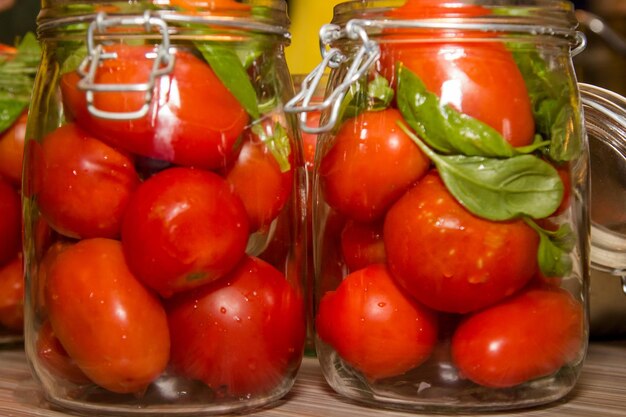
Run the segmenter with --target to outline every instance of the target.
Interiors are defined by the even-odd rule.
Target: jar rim
[[[190,23],[206,25],[217,28],[230,29],[242,29],[264,34],[279,35],[289,39],[289,28],[290,22],[287,12],[286,2],[282,0],[243,0],[239,3],[234,3],[241,6],[221,9],[217,12],[211,11],[206,7],[210,2],[203,0],[185,0],[185,4],[196,5],[196,9],[182,10],[172,5],[174,2],[170,0],[137,0],[129,2],[109,2],[86,0],[44,0],[37,21],[37,29],[40,37],[44,37],[48,31],[75,24],[91,22],[103,11],[111,16],[140,15],[147,11],[153,15],[169,23]],[[119,7],[114,6],[119,3]]]
[[[444,11],[433,16],[425,16],[414,20],[401,14],[394,15],[391,11],[405,4],[407,0],[352,0],[338,4],[334,9],[333,24],[342,27],[359,20],[362,25],[372,28],[435,29],[444,29],[494,33],[542,35],[566,39],[575,49],[584,48],[584,40],[577,30],[578,22],[575,16],[573,4],[566,0],[453,0],[438,2],[437,7],[444,7],[451,12]],[[489,13],[460,17],[457,11],[460,6],[478,6],[486,9]]]

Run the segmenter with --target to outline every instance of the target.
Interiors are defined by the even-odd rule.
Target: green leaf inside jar
[[[477,156],[453,155],[441,155],[435,152],[420,140],[406,125],[400,124],[400,126],[432,161],[436,166],[448,190],[468,211],[480,217],[494,221],[505,221],[527,216],[534,218],[544,218],[550,216],[558,207],[563,197],[563,184],[556,170],[548,163],[533,155],[521,155],[503,159]]]

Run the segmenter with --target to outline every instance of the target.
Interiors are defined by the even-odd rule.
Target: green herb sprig
[[[582,151],[581,135],[579,131],[580,117],[574,98],[572,81],[568,78],[563,76],[561,72],[551,68],[536,49],[526,44],[514,43],[509,43],[508,46],[525,81],[531,102],[537,130],[542,137],[550,142],[547,152],[548,157],[556,162],[564,162],[572,160],[578,157]]]
[[[573,249],[575,245],[575,237],[569,224],[561,225],[557,231],[550,231],[542,228],[530,219],[526,218],[525,222],[539,234],[540,240],[537,258],[540,269],[542,273],[545,277],[564,277],[572,272],[573,264],[569,254]]]
[[[508,157],[524,154],[528,154],[548,145],[549,141],[538,141],[527,147],[514,148],[494,129],[488,125],[476,119],[457,111],[448,105],[442,105],[438,97],[433,93],[428,91],[425,85],[419,77],[402,65],[398,67],[398,87],[397,100],[398,106],[406,122],[430,147],[442,153],[449,154],[461,154],[469,156]]]
[[[561,203],[564,193],[563,183],[557,171],[552,165],[532,152],[543,150],[553,142],[539,139],[531,146],[516,149],[506,142],[498,132],[483,123],[441,103],[436,95],[428,91],[417,75],[400,65],[398,75],[397,103],[406,123],[398,122],[400,127],[435,165],[446,187],[459,203],[476,216],[493,221],[507,221],[522,218],[539,234],[540,240],[537,257],[541,271],[546,277],[563,276],[571,272],[572,264],[570,256],[574,240],[570,229],[566,225],[554,233],[539,227],[532,219],[546,218],[554,213]]]
[[[444,183],[449,191],[464,207],[477,216],[494,221],[505,221],[527,216],[534,218],[543,218],[549,216],[559,207],[563,194],[563,185],[557,172],[550,164],[532,155],[521,155],[503,159],[478,156],[454,155],[440,155],[427,146],[403,123],[398,123],[401,128],[435,164]]]
[[[10,59],[0,60],[0,134],[9,128],[25,110],[29,104],[35,76],[40,59],[41,51],[39,44],[33,33],[27,33],[17,46],[17,50],[14,56]]]

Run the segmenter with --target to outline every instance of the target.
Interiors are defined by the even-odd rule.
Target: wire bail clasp
[[[90,24],[87,35],[87,42],[88,54],[79,66],[77,71],[82,77],[76,86],[85,92],[88,111],[94,116],[105,119],[116,120],[129,120],[138,119],[148,114],[156,78],[171,73],[174,66],[175,57],[169,52],[170,46],[168,27],[163,19],[151,15],[149,10],[142,15],[137,16],[109,17],[103,12],[97,14],[95,19]],[[157,46],[154,60],[148,80],[144,83],[114,84],[102,84],[95,81],[96,73],[103,60],[118,58],[115,52],[106,52],[102,44],[95,44],[95,34],[106,34],[108,28],[117,26],[143,26],[146,32],[152,32],[156,27],[160,33],[161,41]],[[121,92],[145,92],[144,104],[138,110],[127,112],[107,111],[97,108],[94,102],[94,92],[104,93]]]
[[[359,80],[380,57],[380,46],[374,41],[370,40],[365,28],[356,21],[350,21],[342,32],[339,26],[332,24],[324,25],[320,31],[320,48],[323,60],[302,82],[300,91],[285,106],[285,111],[291,113],[300,113],[299,120],[302,131],[313,134],[328,132],[333,128],[337,121],[341,105],[348,89]],[[362,43],[355,56],[343,80],[321,103],[311,104],[313,96],[327,68],[334,69],[338,67],[348,59],[338,48],[326,48],[334,41],[344,37],[354,40],[360,39]],[[331,112],[325,124],[318,127],[311,127],[306,124],[308,112],[323,111],[331,107]]]

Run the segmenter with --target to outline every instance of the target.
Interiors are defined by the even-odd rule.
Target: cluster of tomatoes
[[[164,373],[203,382],[220,397],[243,398],[270,393],[290,378],[300,363],[305,334],[303,298],[295,277],[285,276],[289,244],[278,245],[279,254],[268,255],[276,222],[288,223],[287,209],[293,188],[294,164],[289,141],[277,115],[253,120],[204,60],[188,50],[176,49],[173,71],[156,79],[148,114],[138,119],[113,120],[92,115],[76,71],[64,74],[59,81],[67,123],[46,134],[40,141],[30,140],[27,147],[28,194],[39,211],[30,219],[41,254],[34,280],[37,298],[39,370],[57,379],[77,384],[95,384],[113,393],[141,393]],[[152,46],[107,45],[106,49],[117,57],[102,62],[93,81],[100,84],[141,84],[150,78],[154,52]],[[101,111],[121,114],[135,111],[145,104],[145,93],[118,91],[94,94],[93,106]],[[279,164],[271,150],[280,144],[270,142],[278,139],[287,149],[287,166]]]
[[[559,286],[560,280],[542,278],[537,265],[539,237],[522,219],[500,222],[486,220],[471,213],[450,194],[437,169],[399,125],[404,122],[401,112],[392,105],[381,111],[368,110],[344,121],[322,151],[318,173],[321,197],[330,210],[321,229],[322,236],[320,298],[316,319],[317,333],[323,342],[333,348],[343,360],[371,381],[401,376],[427,362],[436,349],[444,349],[460,378],[488,387],[510,387],[551,374],[579,357],[583,344],[583,304]],[[500,43],[426,42],[381,44],[382,55],[376,69],[393,84],[399,62],[420,77],[424,84],[446,104],[496,129],[513,146],[531,145],[535,131],[531,105],[523,78],[511,54]],[[422,7],[425,2],[413,1],[397,12],[433,16],[443,12],[436,7]],[[461,15],[481,12],[477,5],[453,10]]]
[[[23,323],[23,305],[24,287],[22,254],[21,223],[22,215],[21,210],[20,191],[24,140],[27,114],[23,113],[0,137],[0,341],[6,333],[9,339],[14,335],[22,333]]]

